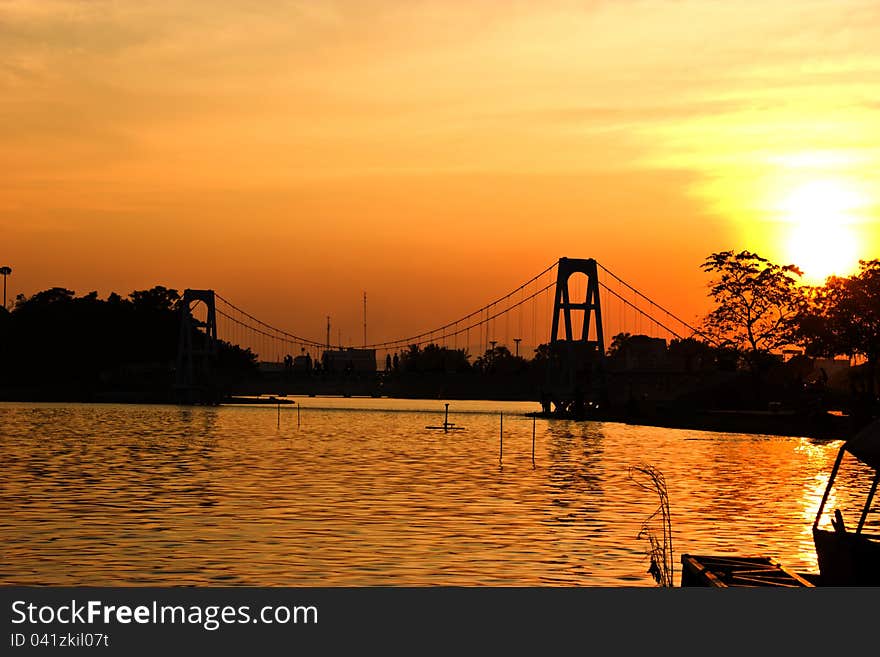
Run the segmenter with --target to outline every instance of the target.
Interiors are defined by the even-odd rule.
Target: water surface
[[[676,568],[681,553],[767,555],[798,571],[817,571],[810,528],[840,443],[798,438],[728,434],[601,423],[537,419],[532,462],[533,403],[450,401],[450,420],[466,430],[448,434],[424,428],[443,422],[443,401],[297,398],[297,407],[278,408],[250,406],[201,407],[0,403],[1,583],[63,585],[466,585],[651,586],[644,540],[637,539],[642,524],[658,505],[656,496],[637,487],[630,477],[630,466],[650,463],[665,475],[671,504]],[[503,411],[503,454],[499,465],[500,416]]]

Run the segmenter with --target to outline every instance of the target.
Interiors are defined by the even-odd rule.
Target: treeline
[[[95,291],[78,297],[72,290],[58,287],[39,292],[30,297],[18,295],[11,311],[0,309],[0,390],[6,397],[88,399],[109,391],[137,393],[151,400],[161,400],[169,394],[174,382],[180,327],[179,292],[157,285],[150,290],[135,290],[126,297],[113,293],[101,300]],[[240,379],[256,369],[256,358],[250,351],[219,341],[218,346],[218,375],[228,382]]]
[[[704,262],[703,269],[712,275],[710,294],[717,305],[703,323],[705,340],[714,346],[737,354],[743,367],[758,375],[773,361],[782,348],[801,347],[807,356],[831,358],[842,356],[863,361],[869,372],[872,392],[876,390],[876,375],[880,354],[880,260],[860,261],[859,272],[847,277],[830,276],[822,286],[808,286],[800,284],[801,271],[794,265],[777,265],[753,253],[727,251],[713,254]]]
[[[852,391],[863,403],[876,406],[880,360],[880,260],[862,261],[858,271],[849,277],[830,277],[822,286],[801,285],[801,272],[793,265],[779,266],[752,252],[721,251],[706,258],[702,268],[710,276],[709,293],[716,307],[700,323],[697,334],[662,346],[664,365],[667,370],[736,372],[742,374],[755,402],[760,401],[764,383],[780,372],[782,349],[796,347],[804,351],[805,358],[846,356],[860,363]],[[103,391],[136,391],[166,394],[173,387],[180,326],[179,292],[158,285],[148,290],[135,290],[125,297],[115,293],[101,300],[95,291],[78,297],[71,290],[55,287],[30,296],[18,295],[11,311],[0,308],[0,395],[34,399],[49,397],[86,400]],[[403,389],[425,379],[472,380],[474,386],[491,387],[521,395],[537,395],[561,360],[571,357],[562,346],[544,344],[525,356],[514,355],[507,345],[497,344],[476,357],[463,350],[433,344],[422,347],[414,345],[388,359],[386,379],[396,379]],[[259,379],[255,355],[249,350],[220,341],[216,371],[211,373],[218,385],[232,388],[239,381]],[[623,333],[613,337],[605,354],[609,370],[627,370],[643,354],[657,348],[650,338]]]
[[[428,344],[424,348],[418,345],[411,345],[407,350],[395,355],[390,361],[387,369],[394,373],[407,374],[436,373],[453,374],[475,373],[486,374],[515,374],[527,371],[534,363],[511,353],[508,347],[501,345],[493,346],[472,362],[469,352],[465,349],[450,348],[435,344]]]
[[[533,399],[538,397],[542,381],[542,371],[537,359],[526,359],[511,352],[507,346],[496,344],[474,359],[466,349],[452,348],[436,344],[429,344],[425,346],[413,345],[387,358],[385,370],[381,375],[383,394],[402,397],[438,397]]]

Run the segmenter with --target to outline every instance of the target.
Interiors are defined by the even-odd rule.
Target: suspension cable
[[[691,331],[693,335],[698,335],[706,339],[714,344],[716,341],[702,331],[694,327],[676,315],[671,311],[657,303],[640,291],[622,279],[600,263],[596,262],[599,267],[617,281],[636,294],[641,297],[673,319]],[[650,315],[645,313],[603,284],[602,285],[605,289],[659,325],[663,325]],[[681,336],[667,328],[668,331],[682,340]]]
[[[405,338],[367,345],[367,348],[381,349],[390,346],[405,346],[409,344],[421,344],[424,337],[437,332],[451,328],[485,311],[487,315],[485,322],[489,321],[509,310],[518,306],[519,304],[508,307],[505,311],[489,316],[489,312],[492,307],[508,299],[526,287],[546,274],[559,264],[557,260],[538,274],[507,294],[458,319],[450,322],[438,328]],[[474,326],[478,326],[481,322],[477,322]],[[556,283],[551,283],[548,287]],[[548,288],[544,287],[541,291]]]
[[[649,314],[638,307],[610,288],[605,283],[599,282],[601,287],[628,306],[634,309],[636,312],[645,317],[655,324],[661,327],[680,340],[685,338],[672,329],[666,326]]]

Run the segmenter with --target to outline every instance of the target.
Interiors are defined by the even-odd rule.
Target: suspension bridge
[[[381,371],[392,357],[408,350],[431,345],[461,351],[472,359],[503,346],[512,354],[529,358],[544,344],[555,354],[555,369],[547,385],[549,398],[558,408],[566,408],[579,395],[596,396],[601,388],[601,363],[605,354],[607,337],[619,334],[643,335],[668,341],[702,335],[698,329],[595,260],[562,257],[506,293],[472,311],[413,335],[354,345],[332,344],[329,327],[323,340],[265,322],[239,304],[212,290],[186,290],[180,302],[182,315],[177,384],[181,392],[198,388],[199,371],[210,367],[218,339],[251,351],[262,366],[280,365],[301,358],[311,362],[326,362],[328,354],[348,353],[371,359],[375,368]]]

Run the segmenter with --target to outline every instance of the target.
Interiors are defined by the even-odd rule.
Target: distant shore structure
[[[7,307],[7,278],[13,271],[11,267],[7,266],[2,266],[0,269],[0,273],[3,277],[3,308],[6,309]]]

